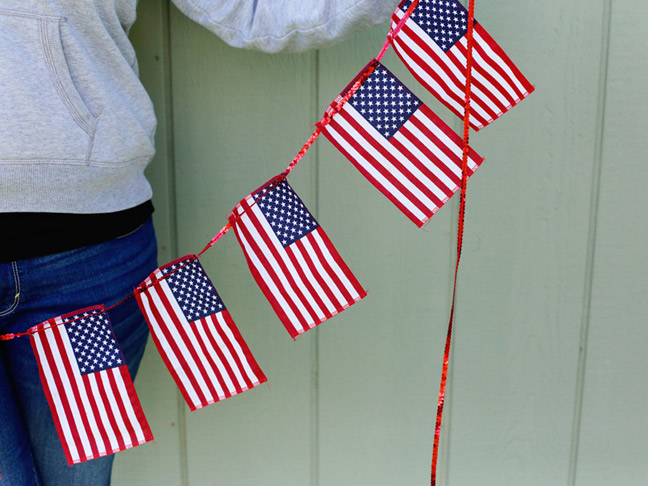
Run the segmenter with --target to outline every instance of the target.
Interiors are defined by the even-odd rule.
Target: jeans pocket
[[[20,297],[20,280],[16,262],[9,263],[4,263],[0,264],[0,317],[8,315],[16,309],[19,303]]]
[[[2,148],[1,163],[19,163],[23,161],[56,161],[72,163],[83,163],[88,156],[97,120],[86,104],[75,86],[68,67],[61,39],[61,29],[66,23],[66,18],[0,9],[0,58],[2,65],[0,72],[0,86],[3,86],[2,105],[0,112],[0,144]]]

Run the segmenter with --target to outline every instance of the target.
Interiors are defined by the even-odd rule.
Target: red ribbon
[[[449,359],[451,347],[456,294],[458,269],[462,250],[465,215],[466,193],[468,174],[469,133],[470,129],[470,100],[472,76],[474,12],[474,0],[469,0],[467,35],[467,51],[465,97],[465,103],[463,125],[463,144],[462,173],[457,238],[457,255],[455,268],[451,307],[445,346],[437,410],[431,470],[431,485],[436,486],[436,477],[440,435],[445,398]]]

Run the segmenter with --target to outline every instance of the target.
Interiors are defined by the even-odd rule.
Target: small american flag
[[[407,89],[403,84],[381,65],[377,64],[374,70],[328,124],[318,124],[324,134],[372,184],[394,203],[407,217],[420,227],[456,192],[461,182],[462,140],[437,116]],[[470,149],[468,163],[470,176],[484,160]],[[329,106],[328,113],[334,113],[340,99],[345,96],[344,92]]]
[[[266,381],[266,377],[259,367],[199,261],[192,254],[180,258],[157,269],[145,280],[135,292],[138,303],[148,323],[156,346],[188,405],[192,411],[240,393]]]
[[[293,339],[300,334],[323,322],[363,298],[366,293],[339,255],[323,230],[309,212],[287,181],[277,177],[242,200],[233,210],[230,219],[253,276]]]
[[[111,454],[151,441],[153,437],[142,410],[130,376],[119,347],[114,337],[108,315],[102,305],[87,308],[51,319],[36,326],[31,337],[31,343],[38,365],[42,384],[69,465]]]
[[[462,119],[464,115],[468,12],[457,0],[420,0],[393,41],[395,51],[416,78],[444,104]],[[518,103],[532,92],[534,88],[484,28],[475,21],[473,33],[473,56],[471,94],[471,128],[478,130],[489,124]],[[413,0],[404,0],[392,15],[392,26],[400,22]]]

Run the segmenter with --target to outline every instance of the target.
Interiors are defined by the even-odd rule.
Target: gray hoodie
[[[156,124],[152,103],[139,80],[136,56],[127,34],[136,17],[136,0],[3,0],[0,4],[0,212],[100,213],[117,211],[133,207],[150,199],[152,191],[142,172],[154,154],[153,140]],[[172,0],[182,11],[233,46],[258,49],[268,52],[299,51],[328,44],[353,32],[385,21],[396,6],[397,0]]]

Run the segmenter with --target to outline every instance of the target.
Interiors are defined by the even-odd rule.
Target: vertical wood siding
[[[459,282],[457,326],[440,466],[441,483],[447,485],[645,485],[648,480],[648,385],[647,256],[648,161],[642,145],[643,112],[648,106],[645,28],[648,5],[640,0],[595,0],[588,3],[491,0],[477,3],[476,16],[536,86],[536,93],[470,141],[486,160],[469,184],[465,243]],[[148,350],[136,385],[157,442],[117,455],[113,485],[171,485],[358,486],[427,484],[439,377],[449,307],[457,204],[453,198],[421,231],[405,218],[322,137],[293,173],[291,181],[369,294],[367,298],[293,343],[254,283],[234,235],[228,235],[201,259],[270,383],[190,414],[152,345]],[[138,25],[133,29],[143,80],[152,96],[160,122],[157,135],[158,152],[149,172],[154,188],[161,262],[200,250],[225,222],[229,210],[247,193],[283,169],[299,150],[327,105],[382,46],[387,26],[364,32],[332,48],[296,55],[268,55],[231,48],[161,0],[140,0]],[[390,51],[383,63],[459,132],[461,122],[427,94]]]

